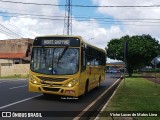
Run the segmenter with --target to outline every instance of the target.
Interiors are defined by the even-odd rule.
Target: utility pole
[[[127,66],[127,62],[128,52],[128,43],[129,42],[125,41],[124,46],[124,72],[123,70],[124,74],[124,86],[125,84],[125,70]]]
[[[72,33],[72,0],[66,0],[65,12],[64,25],[63,34],[71,35]]]

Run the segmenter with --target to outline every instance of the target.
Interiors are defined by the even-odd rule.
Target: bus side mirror
[[[82,51],[86,51],[86,46],[87,48],[86,44],[82,43]]]
[[[84,51],[86,51],[86,48],[84,47],[81,49]]]

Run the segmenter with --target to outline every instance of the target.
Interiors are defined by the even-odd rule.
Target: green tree
[[[127,70],[129,74],[129,76],[132,76],[133,70],[139,69],[147,65],[150,65],[151,60],[155,57],[159,55],[160,51],[160,46],[158,41],[154,38],[153,38],[149,35],[144,35],[140,36],[138,35],[134,36],[130,36],[126,35],[127,36],[124,36],[119,39],[112,39],[108,44],[106,48],[107,56],[108,57],[112,59],[116,59],[119,60],[124,61],[124,46],[125,42],[128,42],[128,53],[126,58]]]

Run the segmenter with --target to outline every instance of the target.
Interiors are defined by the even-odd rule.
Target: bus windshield
[[[44,74],[53,75],[69,75],[74,74],[78,71],[79,61],[79,49],[77,48],[61,47],[63,48],[47,48],[43,47],[41,48],[33,48],[32,53],[31,66],[31,70],[35,72]]]

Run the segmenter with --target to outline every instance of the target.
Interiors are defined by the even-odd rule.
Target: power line
[[[100,5],[71,5],[74,7],[81,7],[94,8],[98,7],[111,8],[138,8],[136,7],[141,8],[147,8],[160,7],[160,5],[146,5],[144,6],[140,5],[130,6],[132,5],[125,6],[121,5],[123,6],[111,5],[104,6]]]
[[[94,23],[100,22],[102,24],[111,24],[111,23],[115,25],[126,25],[141,26],[159,26],[159,24],[155,24],[160,22],[156,22],[154,21],[159,21],[160,19],[146,18],[148,19],[137,19],[139,18],[135,19],[137,18],[132,19],[124,18],[120,18],[116,19],[116,20],[112,18],[102,17],[92,17],[74,16],[76,17],[72,17],[71,20],[73,20],[75,18],[79,19],[76,21],[80,21]],[[34,16],[30,19],[39,19],[52,20],[63,21],[64,16],[54,16],[40,15],[36,15],[38,14],[34,15],[37,17],[33,18]],[[6,15],[2,15],[4,16],[13,17],[17,17],[16,15],[28,15],[26,16],[20,16],[20,18],[30,18],[32,16],[31,14],[15,13],[9,13]],[[1,13],[5,14],[7,12],[0,12]],[[16,16],[11,15],[7,15],[9,14],[16,14],[14,15]],[[127,24],[129,23],[137,23],[135,24]],[[145,24],[146,23],[153,23],[151,24]],[[144,24],[140,24],[143,22]],[[54,17],[56,18],[51,18]],[[17,32],[16,35],[17,37]],[[29,16],[30,14],[31,16]],[[13,34],[15,34],[14,32]],[[126,23],[123,23],[124,22]]]
[[[134,25],[136,24],[125,24],[125,23],[130,23],[128,22],[133,23],[139,23],[137,22],[142,23],[142,22],[145,23],[160,23],[160,22],[145,21],[142,21],[142,18],[141,21],[138,21],[138,18],[137,21],[130,21],[130,18],[127,22],[127,19],[119,21],[117,20],[110,19],[110,21],[102,19],[95,19],[95,22],[94,20],[84,19],[80,19],[76,21],[88,22],[93,23],[101,22],[99,23],[103,24],[109,24],[113,23],[111,24],[122,25]],[[36,17],[37,18],[32,17],[31,19],[43,19],[41,20],[45,19],[43,20],[59,21],[63,21],[65,19],[61,18],[57,19],[58,18],[53,19],[55,18],[50,18]],[[139,24],[141,25],[136,25],[137,26],[155,26],[155,24],[143,25]],[[18,17],[20,18],[29,18],[32,16],[20,16],[22,17]],[[17,17],[17,16],[6,15],[3,17]],[[143,19],[146,20],[148,19]],[[155,19],[150,19],[153,20]],[[134,20],[136,20],[135,18]],[[158,20],[157,18],[156,20]],[[124,23],[122,22],[126,22]],[[73,21],[73,18],[72,19]]]
[[[3,15],[3,17],[11,17],[24,18],[37,19],[48,20],[52,20],[50,21],[54,20],[56,21],[63,20],[64,22],[64,19],[60,18],[53,18],[41,17],[27,16],[23,16],[9,15]]]
[[[160,18],[142,18],[144,19],[140,18],[117,18],[113,19],[115,18],[104,17],[100,17],[92,16],[94,17],[86,16],[75,16],[70,18],[74,19],[72,18],[83,19],[89,19],[104,20],[112,20],[116,21],[114,20],[122,21],[126,21],[124,20],[131,21],[159,21],[160,19]],[[61,15],[55,16],[48,15],[34,14],[19,13],[15,12],[0,12],[0,13],[4,14],[1,16],[7,16],[5,17],[9,16],[13,17],[11,16],[16,17],[21,16],[23,18],[22,16],[34,16],[32,17],[36,16],[38,18],[42,18],[42,16],[45,20],[44,16],[45,17],[47,18],[45,19],[62,20],[57,18],[62,18],[66,17]],[[52,19],[55,17],[57,19]],[[9,14],[13,14],[14,15],[9,15]],[[4,15],[5,14],[7,15]]]
[[[138,19],[134,18],[130,19],[126,18],[119,18],[115,19],[106,17],[86,17],[80,16],[77,16],[69,18],[72,20],[75,18],[82,21],[84,20],[89,21],[95,20],[97,21],[112,22],[141,22],[156,23],[160,23],[158,22],[154,22],[156,21],[160,21],[160,19],[156,19],[152,18],[153,19],[149,18],[151,19],[148,18],[144,19],[136,18]],[[0,13],[5,14],[5,13],[7,14],[2,16],[5,17],[15,17],[24,18],[28,18],[32,17],[33,19],[40,19],[55,20],[63,20],[64,16],[55,16],[41,15],[35,14],[37,15],[33,14],[27,14],[11,12],[0,12]],[[13,14],[14,15],[9,15],[9,14]],[[35,18],[33,18],[34,16]]]
[[[10,23],[8,23],[9,25],[13,27],[13,29],[18,29],[16,28],[20,29],[21,26],[17,26]],[[31,36],[37,36],[35,34],[29,31],[28,31],[24,33],[31,34],[33,35]],[[24,36],[23,39],[25,39]],[[27,35],[27,37],[28,37],[28,36]]]
[[[45,17],[65,17],[63,16],[58,15],[56,16],[46,15],[34,14],[30,14],[22,13],[10,12],[0,12],[0,13],[5,14],[9,14],[22,15],[27,15],[32,16]]]
[[[17,36],[15,37],[16,36],[2,29],[0,29],[0,32],[4,33],[4,34],[14,38],[17,38]]]
[[[1,24],[0,25],[3,29],[8,30],[6,31],[5,31],[1,29],[2,31],[8,34],[11,34],[13,36],[14,34],[14,36],[22,38],[21,36],[8,28]]]
[[[28,18],[32,17],[32,19],[37,19],[52,20],[63,21],[65,16],[65,21],[66,20],[64,25],[66,25],[67,31],[68,36],[71,32],[72,35],[72,19],[73,21],[76,17],[78,22],[79,21],[94,23],[101,22],[101,24],[112,24],[110,23],[117,25],[125,25],[142,26],[160,26],[160,24],[155,24],[160,22],[154,22],[156,21],[160,21],[160,19],[149,18],[143,19],[139,18],[141,19],[135,18],[131,19],[127,18],[120,18],[116,19],[103,17],[96,17],[82,16],[78,16],[72,17],[72,7],[81,7],[92,8],[96,7],[115,8],[113,7],[120,8],[132,8],[136,7],[143,8],[147,8],[160,7],[160,5],[156,5],[138,6],[104,6],[86,5],[72,5],[72,0],[66,0],[66,5],[48,4],[30,3],[22,2],[8,1],[0,0],[0,2],[12,3],[17,4],[33,5],[54,6],[61,6],[66,7],[66,13],[64,17],[64,15],[59,15],[55,16],[51,15],[30,14],[25,13],[7,12],[0,12],[0,13],[4,14],[1,16],[12,17],[16,17],[18,16],[20,18]],[[0,31],[13,37],[14,36],[22,38],[20,35],[13,31],[1,24],[0,25],[3,29],[0,29]],[[141,24],[142,22],[145,23],[150,23],[148,24]],[[129,23],[136,23],[134,24],[127,24]],[[3,15],[6,14],[8,15]],[[12,15],[9,15],[10,14]],[[124,22],[126,23],[123,23]]]
[[[75,18],[81,18],[94,19],[104,19],[117,20],[141,20],[139,21],[148,20],[160,20],[160,18],[142,18],[144,19],[140,18],[112,18],[106,17],[102,17],[90,16],[92,17],[88,16],[75,16]]]
[[[160,7],[160,5],[134,5],[136,6],[128,5],[129,6],[124,5],[120,6],[116,5],[70,5],[73,7],[85,7],[89,8],[100,7],[106,7],[115,8],[113,7],[120,8],[132,8],[136,7],[143,8],[147,8]],[[23,2],[9,1],[0,0],[0,2],[12,3],[17,4],[32,5],[47,6],[64,6],[62,7],[67,6],[69,5],[62,5],[52,4],[48,4],[44,3],[46,4],[35,3]]]
[[[126,25],[137,26],[141,26],[148,27],[146,26],[159,27],[160,25],[160,24],[153,24],[155,25],[147,24],[131,24],[121,23],[123,24],[119,23],[121,24],[116,23],[113,21],[102,21],[101,25],[102,24],[110,24],[111,23],[117,25],[124,25],[122,26]],[[7,31],[0,29],[0,31],[7,35],[11,36],[12,37],[17,38],[17,36],[23,38],[21,36],[11,30],[6,27],[2,25],[0,25],[1,26],[7,30],[9,31]],[[86,22],[84,21],[92,23],[98,23],[96,21],[84,20],[78,20],[81,21]],[[63,19],[58,19],[61,20],[63,21]]]
[[[49,4],[45,4],[33,3],[20,2],[12,1],[8,1],[0,0],[0,2],[12,3],[19,4],[32,5],[38,5],[42,6],[40,5],[47,6],[66,6],[64,5]]]
[[[3,9],[4,11],[8,11],[11,10],[11,11],[21,11],[21,12],[23,11],[23,12],[29,12],[29,13],[39,13],[39,11],[34,11],[33,10],[31,11],[32,10],[16,9],[14,8],[14,9],[13,8],[1,7],[0,9]],[[57,13],[56,15],[65,15],[61,13]],[[55,14],[55,13],[54,13]]]

